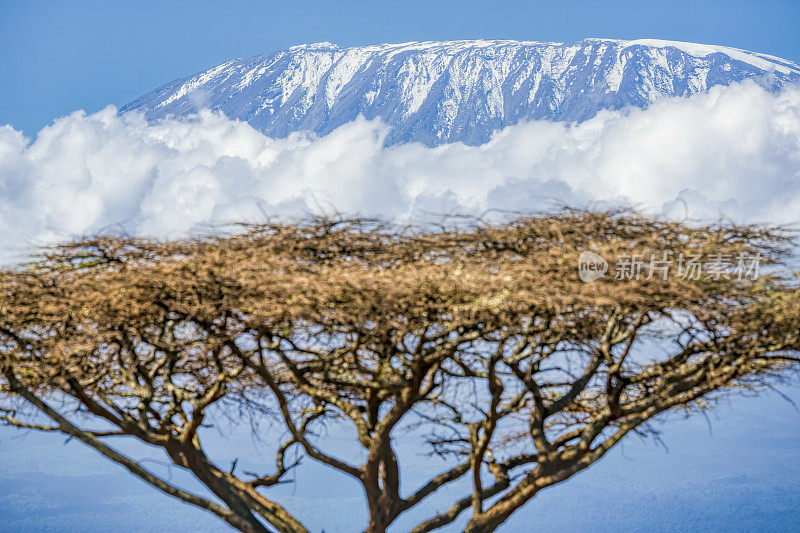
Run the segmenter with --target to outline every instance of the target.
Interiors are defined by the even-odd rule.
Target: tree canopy
[[[8,426],[64,433],[79,440],[163,492],[211,512],[242,532],[306,532],[303,521],[269,495],[297,464],[286,453],[293,448],[356,479],[362,484],[369,512],[365,530],[381,533],[400,516],[444,488],[472,486],[412,530],[418,533],[440,529],[467,515],[466,532],[493,531],[540,491],[589,467],[629,433],[651,431],[651,422],[670,409],[705,409],[713,399],[742,389],[759,390],[789,376],[800,360],[800,297],[787,265],[795,238],[786,228],[752,225],[684,225],[627,212],[563,211],[491,224],[465,218],[414,228],[374,220],[344,219],[250,225],[228,234],[167,241],[111,236],[87,238],[47,250],[36,262],[0,272],[0,417]],[[261,437],[281,443],[268,474],[244,473],[217,463],[203,447],[204,420],[212,410],[221,414],[244,408],[249,417],[275,417],[284,429]],[[605,276],[587,284],[578,277],[578,258],[586,250],[610,261],[630,254],[672,262],[687,257],[759,257],[759,276],[735,276],[733,266],[684,275]],[[214,496],[196,495],[158,476],[108,443],[114,436],[128,436],[162,449],[173,464],[192,473]],[[395,444],[397,433],[410,424],[427,429],[420,447],[448,458],[447,466],[420,486],[405,486]],[[363,464],[350,463],[332,453],[314,428],[334,419],[350,423],[365,454]]]

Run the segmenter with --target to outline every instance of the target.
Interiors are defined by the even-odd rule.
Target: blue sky
[[[0,9],[0,124],[9,123],[31,135],[56,117],[81,108],[93,112],[109,104],[121,105],[157,86],[236,57],[245,57],[306,42],[330,41],[339,44],[475,38],[505,38],[531,40],[572,41],[586,37],[655,38],[727,45],[771,54],[800,62],[800,1],[640,1],[478,2],[474,1],[334,2],[173,1],[163,2],[76,1],[72,2],[3,0]]]

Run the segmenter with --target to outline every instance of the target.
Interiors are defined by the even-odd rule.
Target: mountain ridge
[[[246,121],[269,136],[282,137],[301,130],[323,135],[361,115],[369,119],[380,117],[391,127],[387,143],[419,142],[431,146],[452,142],[481,145],[498,129],[529,119],[582,122],[604,109],[618,109],[629,106],[644,107],[666,96],[688,96],[716,86],[751,80],[770,91],[800,80],[800,65],[774,56],[721,46],[648,39],[626,40],[590,38],[572,43],[501,40],[434,41],[342,47],[328,42],[299,45],[272,53],[231,60],[210,69],[166,84],[123,106],[119,112],[141,111],[149,121],[191,114],[205,107],[222,112],[231,118]]]

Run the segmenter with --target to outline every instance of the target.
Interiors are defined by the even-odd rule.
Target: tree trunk
[[[367,496],[370,517],[370,521],[365,533],[385,533],[387,529],[398,515],[398,502],[393,502],[389,496],[382,492],[380,493]]]

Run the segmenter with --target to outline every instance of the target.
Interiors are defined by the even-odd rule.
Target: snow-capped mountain
[[[367,118],[381,117],[391,128],[387,143],[417,141],[432,146],[447,142],[484,143],[493,131],[525,119],[584,121],[602,110],[634,106],[643,107],[664,96],[687,96],[720,84],[725,85],[749,79],[770,90],[800,80],[800,65],[776,57],[727,47],[654,40],[625,41],[605,39],[588,39],[574,43],[555,43],[488,40],[386,44],[346,48],[327,43],[304,45],[270,54],[232,60],[200,73],[169,83],[124,106],[121,111],[142,110],[149,120],[192,114],[205,106],[246,122],[270,136],[283,137],[298,130],[325,134],[361,115]]]

